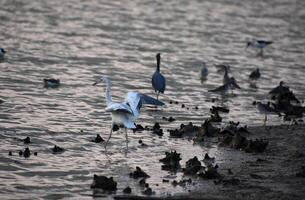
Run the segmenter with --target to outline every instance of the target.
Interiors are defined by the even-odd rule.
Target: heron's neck
[[[111,82],[110,81],[106,83],[106,85],[105,96],[107,105],[110,105],[108,104],[112,103],[111,90]]]
[[[157,69],[156,69],[159,73],[160,71],[160,58],[158,56],[157,61]]]

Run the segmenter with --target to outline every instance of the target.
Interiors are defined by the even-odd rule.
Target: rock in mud
[[[165,152],[166,156],[166,157],[159,160],[161,162],[165,164],[161,166],[163,170],[176,171],[179,167],[180,169],[180,163],[179,163],[181,159],[180,154],[175,151],[170,151],[172,152]]]
[[[136,166],[136,170],[134,172],[130,173],[130,177],[137,179],[138,178],[149,178],[150,176],[140,168],[141,167]]]
[[[26,148],[25,149],[23,153],[23,156],[26,158],[30,157],[31,153],[29,148],[28,147]]]
[[[207,152],[204,157],[204,161],[207,162],[211,163],[215,161],[215,157],[210,157]]]
[[[161,129],[161,127],[159,123],[155,123],[152,129],[154,135],[155,134],[159,136],[163,136],[163,129]]]
[[[114,124],[112,128],[113,133],[114,132],[118,131],[120,127],[118,125]]]
[[[142,193],[149,196],[154,194],[155,192],[149,187],[147,187]]]
[[[56,145],[54,145],[53,149],[52,147],[52,152],[55,153],[60,153],[64,151],[65,149]]]
[[[187,125],[182,124],[180,125],[180,129],[170,130],[169,131],[171,137],[182,138],[180,137],[189,136],[187,137],[192,136],[198,131],[198,127],[193,125],[192,122],[188,122],[190,123]]]
[[[102,189],[106,191],[113,191],[117,190],[117,181],[116,183],[113,179],[113,177],[109,177],[109,178],[105,176],[99,176],[95,174],[94,173],[93,182],[91,186],[91,188],[95,188]]]
[[[245,152],[250,153],[261,153],[265,151],[265,150],[268,145],[268,141],[265,141],[261,139],[256,139],[255,141],[249,140],[247,145],[245,149]]]
[[[30,144],[31,142],[31,141],[30,137],[25,137],[27,138],[23,139],[24,144]]]
[[[124,189],[123,188],[123,193],[127,194],[131,194],[132,193],[132,189],[128,186]]]
[[[99,135],[101,134],[97,134],[94,140],[91,140],[91,142],[99,143],[104,142],[104,139]]]
[[[145,130],[143,126],[140,124],[136,124],[136,128],[132,129],[134,133],[138,131],[139,132],[143,131],[144,130]]]
[[[231,143],[231,147],[237,149],[245,149],[245,148],[248,144],[248,142],[246,138],[246,137],[243,136],[238,133],[236,133],[233,137],[233,139]]]
[[[191,175],[195,174],[203,168],[201,164],[201,163],[196,156],[194,158],[190,159],[186,162],[186,167],[183,169],[184,173],[184,174],[188,175],[193,174]]]
[[[212,166],[214,165],[208,165],[206,170],[203,172],[201,172],[197,175],[200,177],[204,179],[214,179],[221,178],[221,175],[218,173],[217,168],[218,170],[218,165]]]
[[[12,153],[12,151],[9,151],[8,155],[10,156],[14,155]]]

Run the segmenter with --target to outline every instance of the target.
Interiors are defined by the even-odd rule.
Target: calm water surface
[[[129,178],[127,174],[137,166],[141,167],[153,177],[147,180],[157,195],[184,193],[188,188],[176,187],[175,189],[169,184],[162,184],[162,178],[181,179],[181,173],[173,174],[161,170],[161,165],[157,160],[163,157],[165,151],[175,149],[182,154],[182,166],[190,158],[196,155],[201,159],[206,152],[216,157],[221,166],[225,159],[225,152],[214,144],[207,146],[193,146],[192,141],[179,139],[170,139],[167,133],[161,138],[146,131],[134,134],[130,133],[129,153],[125,155],[125,137],[123,133],[115,133],[110,143],[108,156],[104,152],[103,145],[89,142],[98,132],[106,138],[110,130],[110,115],[104,112],[105,104],[103,90],[103,86],[93,87],[92,83],[101,75],[109,75],[113,82],[113,95],[115,100],[122,100],[127,91],[135,90],[152,95],[151,76],[155,69],[155,54],[161,51],[161,71],[167,79],[167,93],[160,98],[167,103],[167,107],[159,109],[144,108],[139,121],[143,126],[150,126],[159,121],[164,130],[179,127],[180,123],[192,122],[199,126],[209,115],[209,108],[213,105],[224,105],[230,107],[230,113],[224,116],[224,121],[234,120],[250,125],[261,125],[263,118],[251,104],[253,100],[265,100],[269,90],[278,84],[280,80],[286,81],[300,99],[304,99],[305,7],[305,1],[295,0],[252,1],[248,0],[228,1],[224,0],[210,1],[189,1],[185,0],[155,1],[97,1],[61,0],[46,1],[0,0],[0,46],[7,50],[6,59],[0,63],[0,98],[5,101],[0,106],[0,178],[1,198],[38,198],[51,199],[68,197],[74,199],[92,198],[90,187],[94,173],[114,176],[119,183],[118,195],[128,184],[136,191],[141,191],[136,181]],[[243,89],[235,92],[235,97],[222,98],[206,91],[222,84],[222,74],[217,73],[213,65],[228,62],[232,67],[232,74]],[[258,58],[253,49],[245,49],[246,41],[252,38],[267,39],[275,42],[265,50],[265,58]],[[20,158],[17,152],[27,147],[17,139],[30,136],[33,142],[29,149],[38,152],[38,156],[32,156],[28,159]],[[262,77],[255,88],[249,87],[248,74],[257,67],[261,69]],[[42,78],[59,78],[63,85],[57,89],[47,89],[43,87]],[[202,84],[198,78],[202,60],[208,64],[210,73],[208,80]],[[51,153],[51,149],[55,144],[67,149],[64,153],[56,155]],[[162,116],[174,116],[177,120],[172,123],[163,121]],[[281,124],[281,118],[271,116],[269,124]],[[148,147],[139,147],[138,139],[144,140]],[[170,100],[180,101],[179,105],[169,105]],[[8,151],[13,151],[14,156],[8,156]],[[220,99],[215,103],[210,102],[214,98]],[[190,109],[181,108],[181,103]]]

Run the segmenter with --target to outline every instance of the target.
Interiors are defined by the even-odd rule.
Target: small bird
[[[152,76],[152,85],[155,91],[158,100],[158,98],[160,93],[162,93],[163,94],[166,88],[166,81],[165,77],[161,74],[160,69],[160,64],[161,56],[159,52],[156,56],[157,63],[156,70]]]
[[[250,47],[254,47],[255,48],[260,49],[260,51],[259,55],[262,56],[263,56],[263,49],[267,46],[273,43],[272,41],[258,40],[252,40],[254,41],[249,41],[247,42],[247,46],[246,48]]]
[[[59,87],[60,83],[60,80],[58,79],[51,78],[49,79],[43,79],[44,83],[44,87],[47,88],[51,87],[49,88],[55,88]]]
[[[0,59],[3,59],[6,52],[3,48],[0,48]]]
[[[258,67],[257,69],[251,72],[249,76],[250,79],[253,80],[258,80],[259,79],[261,75]]]
[[[203,65],[200,71],[200,78],[202,82],[207,79],[207,77],[209,73],[208,69],[205,62],[203,62]]]
[[[105,96],[107,106],[105,109],[106,112],[110,112],[112,117],[112,125],[109,137],[105,145],[105,150],[111,137],[112,132],[114,125],[122,126],[125,128],[126,138],[126,145],[128,140],[127,132],[127,128],[132,129],[136,128],[135,122],[140,114],[140,109],[143,104],[147,104],[159,106],[163,106],[164,103],[156,99],[144,94],[137,92],[128,92],[125,98],[125,101],[121,103],[116,103],[112,101],[111,92],[111,80],[106,76],[101,76],[101,78],[96,81],[93,85],[97,85],[99,83],[103,81],[106,85]]]
[[[265,115],[264,122],[264,126],[266,126],[267,119],[267,115],[274,114],[279,114],[275,108],[274,105],[269,102],[266,104],[259,102],[254,101],[253,104],[254,105],[256,106],[259,112]]]
[[[223,94],[227,93],[231,88],[232,90],[232,86],[231,83],[227,83],[225,84],[220,86],[214,89],[210,90],[207,91],[210,92],[211,92]]]

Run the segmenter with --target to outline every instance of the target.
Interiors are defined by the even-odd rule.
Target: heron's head
[[[94,84],[93,82],[93,86],[94,86],[102,82],[106,83],[107,85],[111,85],[109,84],[111,83],[109,78],[106,76],[101,76]]]
[[[6,51],[2,48],[0,48],[0,50],[2,53],[6,53]]]
[[[282,86],[284,86],[285,82],[284,81],[280,81],[279,85]]]

